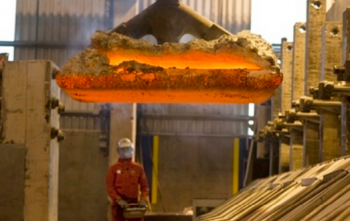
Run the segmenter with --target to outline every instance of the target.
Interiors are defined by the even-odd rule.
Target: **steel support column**
[[[342,35],[343,33],[342,43],[343,41],[342,48],[343,46],[342,55],[342,64],[345,64],[345,61],[350,59],[350,8],[346,8],[343,14],[343,30]]]
[[[320,162],[319,155],[319,151],[320,141],[319,143],[320,135],[319,137],[320,129],[320,124],[312,121],[305,120],[304,122],[303,129],[304,138],[303,139],[304,148],[303,159],[303,166],[307,166],[319,163]]]
[[[282,39],[281,50],[281,61],[282,71],[284,75],[284,80],[283,80],[280,93],[281,93],[281,104],[279,112],[283,113],[287,110],[291,108],[292,100],[292,93],[293,89],[292,84],[293,81],[292,76],[292,64],[294,51],[294,47],[292,42],[287,42],[286,39]],[[278,143],[279,153],[279,172],[289,171],[290,155],[290,142],[289,138],[282,137]],[[274,119],[279,116],[275,112],[278,110],[274,110]],[[272,160],[270,156],[271,161],[269,165],[273,165]],[[270,154],[271,157],[274,154]],[[271,172],[271,167],[270,170]]]
[[[291,97],[292,85],[292,70],[293,50],[293,44],[292,42],[282,41],[282,53],[281,60],[283,77],[282,88],[282,107],[282,112],[291,108],[292,101]]]
[[[298,129],[291,128],[291,136],[290,155],[290,170],[296,170],[302,168],[303,164],[303,132]]]
[[[334,113],[326,110],[321,110],[320,114],[323,126],[322,124],[322,131],[321,135],[322,137],[321,144],[321,148],[323,151],[323,157],[322,161],[328,161],[341,156],[340,146],[340,133],[341,123],[340,121],[339,114]]]
[[[333,66],[340,64],[342,57],[342,23],[338,22],[327,22],[323,25],[322,32],[322,42],[321,59],[320,80],[335,81],[337,80],[337,76],[333,72]]]
[[[316,86],[320,78],[321,56],[320,52],[322,48],[322,28],[324,23],[326,19],[326,0],[307,0],[307,14],[306,31],[307,29],[306,36],[306,46],[305,50],[306,54],[306,63],[305,67],[306,77],[305,91],[307,95],[309,86]]]
[[[286,172],[290,170],[290,153],[291,155],[290,146],[291,146],[290,142],[290,138],[286,137],[281,137],[280,146],[280,150],[279,167],[279,173],[281,173]]]
[[[10,62],[6,63],[2,76],[2,116],[3,124],[2,133],[3,143],[19,144],[25,146],[25,168],[23,168],[25,175],[23,191],[24,197],[23,220],[30,221],[58,221],[58,168],[59,146],[58,142],[63,138],[62,134],[59,130],[59,113],[57,109],[59,105],[60,91],[54,79],[52,79],[53,73],[58,68],[51,61],[38,60],[36,61],[24,61]],[[7,212],[0,209],[0,215]]]
[[[296,99],[298,99],[305,94],[305,46],[306,32],[307,32],[305,23],[296,23],[294,27],[294,31],[293,54],[293,59],[292,64],[293,62],[292,73],[292,92],[291,97],[292,101]]]
[[[340,140],[340,150],[341,156],[344,156],[350,154],[350,148],[348,147],[348,143],[347,141],[348,137],[347,133],[349,130],[347,122],[348,103],[347,98],[348,97],[342,96],[341,112],[340,117],[341,122]]]

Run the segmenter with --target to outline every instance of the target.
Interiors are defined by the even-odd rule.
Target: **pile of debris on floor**
[[[209,213],[202,216],[200,221],[259,220],[270,220],[268,221],[281,220],[286,221],[290,220],[331,221],[350,220],[350,156],[345,157],[322,163],[306,168],[281,174],[256,181],[244,189],[227,201]]]

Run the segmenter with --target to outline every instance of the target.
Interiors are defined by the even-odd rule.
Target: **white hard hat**
[[[123,139],[119,140],[118,144],[118,148],[132,148],[132,149],[134,148],[133,144],[130,139],[126,138],[121,138]]]

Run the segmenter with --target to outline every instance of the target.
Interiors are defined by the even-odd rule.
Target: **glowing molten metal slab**
[[[187,102],[200,103],[259,103],[268,99],[282,82],[282,76],[272,49],[270,45],[258,36],[244,31],[235,36],[223,36],[216,40],[209,41],[201,40],[195,40],[185,44],[173,43],[167,43],[160,45],[154,45],[142,40],[137,40],[115,33],[108,34],[103,32],[96,32],[92,37],[91,47],[70,59],[58,74],[56,79],[60,87],[74,99],[82,101],[95,102],[148,102],[183,103]]]

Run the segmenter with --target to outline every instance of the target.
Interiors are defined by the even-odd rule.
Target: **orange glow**
[[[225,69],[206,70],[198,69],[193,70],[165,69],[166,73],[141,73],[137,72],[127,73],[126,70],[123,74],[119,73],[121,69],[117,69],[114,74],[97,75],[84,74],[57,75],[56,79],[58,83],[63,89],[67,93],[73,98],[81,101],[92,102],[127,102],[150,103],[154,102],[177,103],[259,103],[267,100],[282,81],[282,77],[273,73],[269,73],[265,71],[261,71],[233,69],[229,70]]]
[[[98,32],[93,39],[92,48],[87,48],[80,54],[70,59],[62,70],[57,74],[56,79],[59,86],[74,99],[89,102],[104,102],[173,103],[258,103],[266,101],[273,94],[275,90],[282,82],[282,75],[279,71],[277,60],[270,45],[258,36],[245,32],[236,38],[232,36],[224,36],[217,40],[209,42],[202,40],[195,41],[189,44],[175,44],[152,45],[146,42],[130,38],[116,33],[112,34],[106,34]]]
[[[156,66],[160,66],[164,68],[170,68],[175,67],[181,69],[189,68],[194,69],[245,69],[243,68],[252,69],[261,69],[258,65],[250,62],[246,59],[230,53],[221,52],[215,55],[209,53],[205,53],[196,51],[192,51],[187,53],[179,54],[169,54],[165,56],[148,56],[144,54],[140,53],[129,53],[125,51],[120,52],[116,51],[111,51],[107,52],[101,52],[107,55],[110,60],[110,65],[118,65],[124,61],[134,60],[140,63],[145,63],[149,65]]]
[[[265,101],[274,94],[274,90],[270,89],[265,91],[244,91],[240,90],[224,91],[219,90],[197,91],[192,90],[184,91],[164,91],[156,90],[152,91],[148,90],[103,90],[105,89],[97,90],[64,89],[62,89],[75,100],[87,102],[114,102],[137,103],[244,103],[260,103]]]

